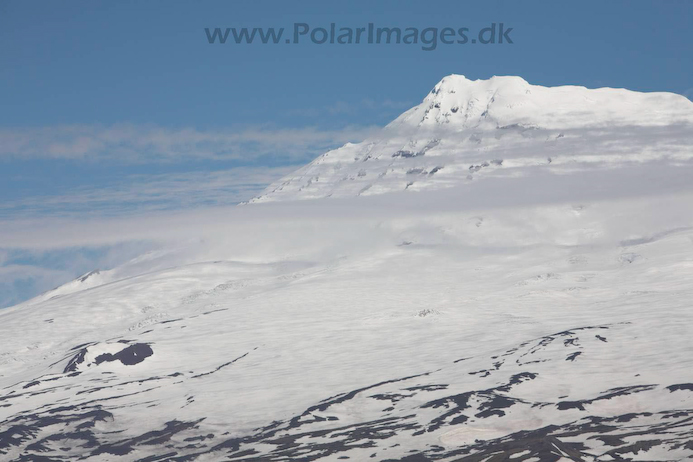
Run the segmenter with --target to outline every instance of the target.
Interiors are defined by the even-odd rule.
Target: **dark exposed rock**
[[[118,360],[124,365],[134,365],[143,361],[154,353],[152,349],[148,344],[142,343],[137,343],[127,347],[119,352],[115,354],[106,353],[98,356],[95,359],[95,364],[97,365],[103,362],[110,362]]]

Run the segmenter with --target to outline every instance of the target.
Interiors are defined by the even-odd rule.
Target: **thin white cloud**
[[[375,127],[350,126],[337,130],[323,130],[313,127],[293,129],[276,129],[265,127],[248,127],[240,129],[219,129],[201,130],[193,128],[174,129],[151,125],[116,124],[108,126],[100,125],[67,125],[30,128],[0,128],[0,158],[37,159],[82,159],[107,158],[129,163],[206,159],[229,160],[251,160],[267,156],[291,160],[304,159],[347,142],[361,141],[374,131]]]
[[[140,211],[118,216],[96,216],[88,213],[77,217],[54,217],[38,216],[0,221],[0,245],[8,252],[29,252],[37,257],[27,259],[32,267],[16,267],[11,255],[0,275],[0,307],[30,297],[60,281],[65,282],[90,269],[108,269],[153,249],[174,249],[177,253],[155,264],[166,267],[202,261],[227,260],[257,262],[298,259],[312,261],[349,255],[351,250],[368,253],[381,244],[394,246],[403,240],[402,231],[415,232],[420,243],[434,243],[450,239],[464,246],[506,246],[507,238],[526,245],[550,241],[563,245],[576,239],[574,221],[559,219],[564,230],[557,232],[554,219],[571,210],[574,204],[588,205],[591,216],[587,223],[604,223],[593,235],[594,243],[616,243],[690,225],[693,187],[686,179],[690,178],[690,167],[652,162],[627,168],[576,171],[569,175],[555,175],[545,170],[528,167],[526,176],[464,183],[453,188],[408,195],[405,202],[399,194],[320,201],[305,201],[232,207],[199,207],[183,210]],[[481,234],[458,227],[463,217],[477,217],[481,213],[495,217],[488,222],[497,224]],[[47,262],[54,262],[53,252],[70,261],[69,270],[46,268]],[[148,260],[139,266],[132,266],[123,277],[153,270]],[[82,256],[66,252],[103,248],[115,250],[111,252],[87,252]],[[30,290],[16,291],[16,281],[31,285]]]
[[[13,305],[20,302],[27,297],[54,287],[74,277],[69,271],[49,269],[31,265],[8,265],[6,266],[0,266],[0,308]]]
[[[58,249],[16,249],[12,251],[0,249],[0,254],[5,255],[6,261],[0,260],[0,308],[13,305],[38,294],[54,288],[92,270],[115,267],[129,261],[138,256],[156,249],[156,245],[151,242],[130,242],[120,244],[97,247],[74,246]]]
[[[108,216],[126,213],[189,208],[203,206],[232,205],[251,198],[271,183],[297,169],[295,165],[278,167],[241,167],[227,170],[177,173],[173,174],[144,174],[130,175],[117,184],[98,187],[85,187],[75,188],[68,193],[60,195],[28,197],[12,201],[0,202],[0,217],[15,219],[21,216],[74,216],[83,214]],[[3,256],[0,252],[0,264]]]

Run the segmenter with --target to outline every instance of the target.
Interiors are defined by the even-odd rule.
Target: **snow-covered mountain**
[[[198,235],[172,249],[145,255],[121,267],[92,274],[0,313],[0,460],[15,461],[488,461],[541,461],[693,460],[693,177],[693,104],[678,95],[576,87],[542,88],[514,76],[475,81],[451,75],[441,81],[420,105],[406,112],[371,139],[328,152],[243,207],[184,220]]]
[[[412,191],[445,188],[478,178],[521,175],[528,166],[543,166],[555,172],[578,168],[613,167],[620,164],[658,160],[665,158],[690,159],[693,136],[689,128],[693,120],[692,103],[685,97],[669,93],[641,93],[613,88],[591,89],[574,86],[548,88],[529,84],[520,77],[493,77],[488,80],[469,80],[460,75],[450,75],[441,80],[419,105],[405,112],[372,138],[357,144],[349,144],[324,154],[308,165],[274,184],[252,202],[369,195],[406,190]]]

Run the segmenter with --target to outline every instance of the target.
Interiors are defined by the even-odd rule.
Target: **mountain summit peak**
[[[562,128],[600,124],[649,124],[672,123],[672,118],[682,118],[691,121],[691,103],[682,96],[669,93],[642,93],[616,88],[589,89],[581,86],[565,86],[547,87],[530,84],[520,76],[494,76],[488,79],[471,80],[463,75],[451,74],[440,80],[426,96],[422,103],[406,112],[392,122],[389,127],[432,127],[446,124],[455,129],[494,129],[512,125],[531,127]],[[665,117],[652,117],[651,108],[655,108]]]
[[[451,123],[462,128],[481,126],[487,126],[493,128],[502,123],[494,117],[499,109],[517,108],[531,103],[532,86],[521,77],[513,76],[494,76],[488,79],[471,80],[463,75],[452,74],[445,77],[436,84],[420,105],[413,109],[410,114],[405,113],[399,122],[407,125],[426,126]]]
[[[494,76],[488,79],[482,79],[472,80],[461,74],[451,74],[444,77],[434,87],[429,96],[431,95],[438,96],[448,94],[453,94],[458,92],[475,91],[497,91],[502,89],[505,91],[517,91],[526,90],[529,85],[524,79],[518,76]]]

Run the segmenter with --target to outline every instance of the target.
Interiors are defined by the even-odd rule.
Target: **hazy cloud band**
[[[194,128],[168,128],[152,125],[117,124],[113,125],[67,125],[31,128],[0,128],[0,158],[11,159],[84,159],[105,158],[130,163],[210,159],[247,161],[263,157],[274,157],[290,160],[304,159],[349,141],[360,141],[373,132],[375,127],[350,126],[337,130],[323,130],[313,127],[293,129],[277,129],[266,127],[248,127],[240,129],[217,129],[201,130]]]

